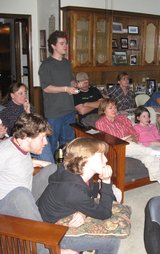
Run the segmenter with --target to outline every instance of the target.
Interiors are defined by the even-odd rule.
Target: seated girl
[[[132,125],[131,121],[125,116],[120,114],[119,113],[118,115],[116,102],[112,99],[111,99],[106,98],[103,102],[102,101],[99,108],[100,118],[97,120],[95,125],[98,130],[102,131],[122,139],[124,139],[129,142],[129,145],[126,145],[126,156],[141,160],[145,165],[149,172],[150,180],[152,181],[156,181],[154,180],[160,181],[160,161],[158,157],[157,156],[157,151],[149,147],[145,147],[144,145],[140,144],[137,143],[138,139],[138,136],[135,130]]]
[[[134,128],[138,135],[138,142],[143,144],[145,146],[160,146],[160,134],[155,124],[151,124],[150,121],[150,113],[148,110],[148,109],[143,106],[140,106],[136,109],[135,114],[135,123]]]

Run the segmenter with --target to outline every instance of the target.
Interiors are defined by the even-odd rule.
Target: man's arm
[[[102,98],[94,102],[87,102],[83,104],[78,104],[76,107],[75,105],[76,110],[79,114],[84,115],[99,107],[100,103],[105,99]]]
[[[63,86],[56,86],[50,85],[48,86],[42,90],[46,93],[58,93],[65,92],[71,95],[72,94],[77,94],[77,88],[73,87]]]

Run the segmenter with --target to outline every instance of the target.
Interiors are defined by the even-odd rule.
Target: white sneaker
[[[122,194],[121,190],[114,185],[112,185],[112,189],[115,196],[117,202],[120,203],[121,203],[122,198]]]

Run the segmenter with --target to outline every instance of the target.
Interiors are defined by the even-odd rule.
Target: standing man
[[[121,72],[117,77],[118,83],[119,84],[115,85],[109,89],[108,88],[107,95],[107,96],[115,100],[117,104],[118,111],[123,111],[127,109],[134,108],[135,106],[135,97],[133,91],[132,92],[129,88],[129,75],[125,72]]]
[[[96,87],[92,86],[89,85],[89,78],[86,72],[80,72],[76,74],[77,87],[78,87],[80,91],[78,94],[74,95],[74,102],[75,108],[78,113],[79,117],[79,121],[83,124],[87,126],[94,126],[95,124],[95,122],[98,118],[98,108],[100,104],[103,99],[102,95],[98,89]]]
[[[51,53],[51,56],[46,59],[41,65],[39,69],[40,82],[43,90],[44,108],[44,114],[52,128],[53,132],[52,136],[50,137],[50,141],[52,148],[53,154],[57,148],[57,143],[60,146],[70,141],[74,138],[74,132],[70,125],[70,124],[75,122],[75,112],[73,99],[72,95],[77,93],[77,89],[71,85],[73,78],[70,62],[64,57],[66,53],[67,49],[67,35],[62,31],[55,31],[49,36],[48,43],[49,52]]]

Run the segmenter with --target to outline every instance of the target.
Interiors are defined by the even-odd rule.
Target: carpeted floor
[[[160,184],[158,183],[154,183],[152,184],[125,192],[124,203],[125,204],[129,205],[132,209],[131,224],[131,233],[129,237],[125,239],[122,239],[120,249],[118,254],[127,254],[125,253],[132,254],[146,254],[146,252],[144,246],[143,238],[144,220],[144,209],[148,200],[152,197],[160,195]]]

